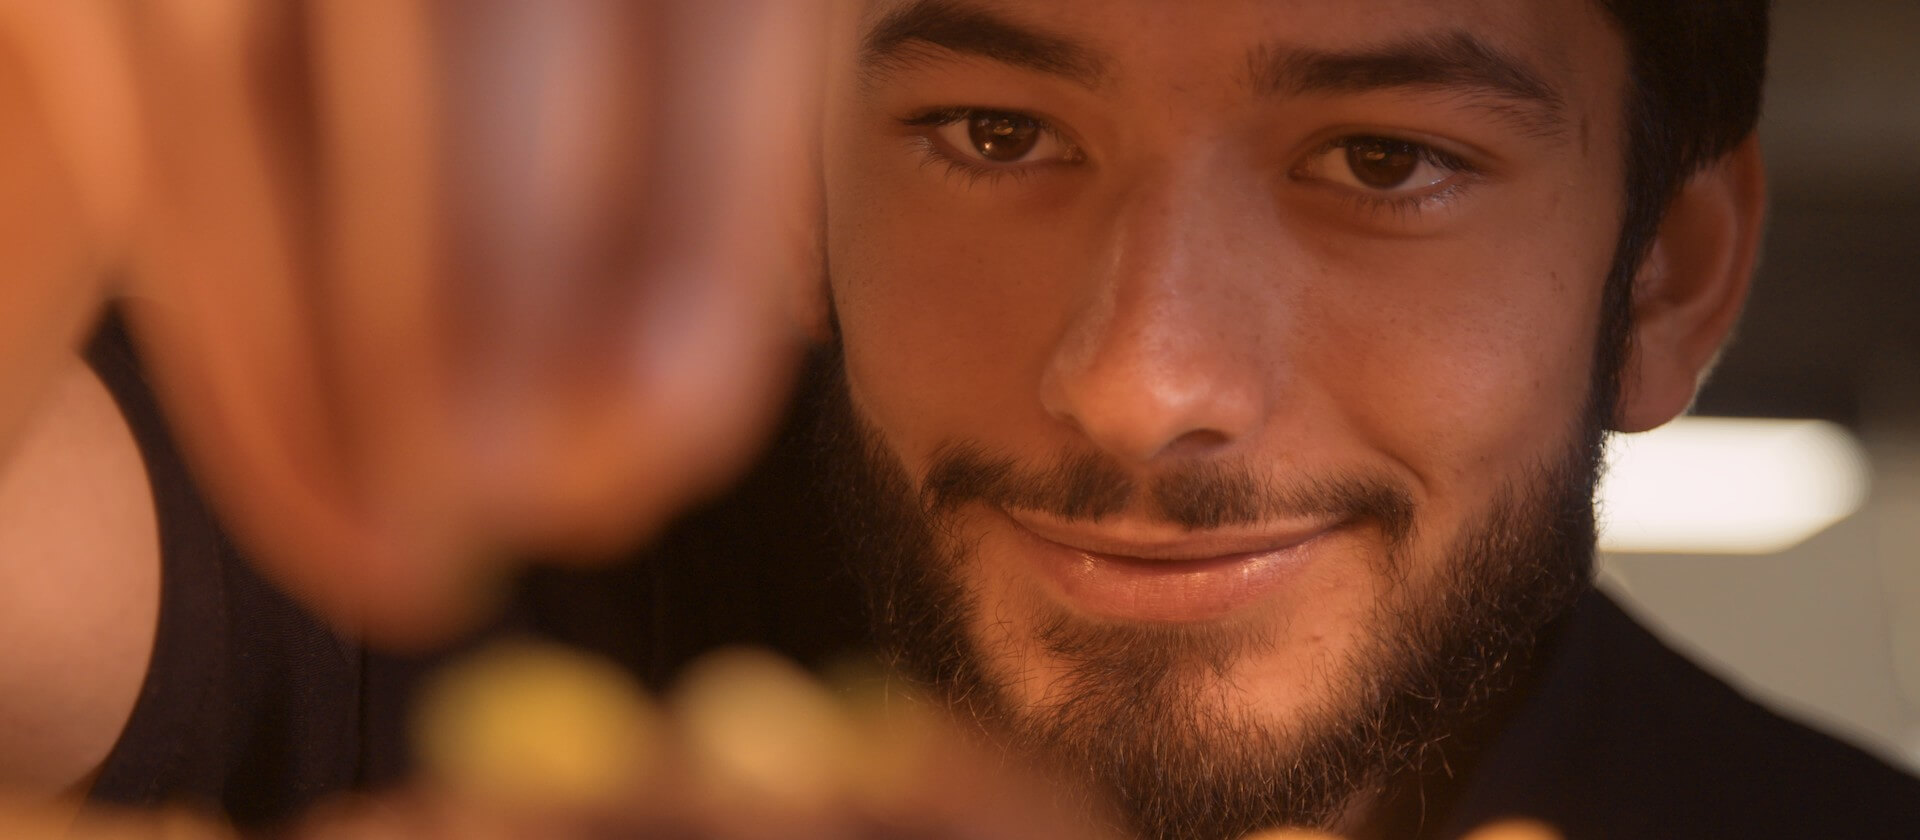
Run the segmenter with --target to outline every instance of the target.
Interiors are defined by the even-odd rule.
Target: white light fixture
[[[1600,550],[1612,552],[1695,554],[1770,554],[1790,548],[1855,512],[1865,500],[1869,478],[1866,456],[1856,439],[1842,427],[1823,421],[1686,417],[1644,434],[1611,436],[1607,449],[1608,469],[1599,490]]]

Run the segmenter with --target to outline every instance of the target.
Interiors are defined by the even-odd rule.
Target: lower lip
[[[1154,560],[1090,553],[1043,538],[1007,518],[1019,544],[1017,550],[1035,564],[1063,601],[1081,612],[1108,619],[1165,623],[1194,623],[1225,618],[1285,587],[1321,545],[1332,529],[1293,544],[1271,550],[1190,560]]]

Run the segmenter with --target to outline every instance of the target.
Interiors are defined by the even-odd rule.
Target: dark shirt
[[[1496,737],[1466,783],[1441,837],[1460,837],[1467,829],[1501,817],[1524,815],[1560,828],[1568,840],[1627,838],[1727,838],[1737,840],[1832,838],[1920,839],[1920,781],[1851,746],[1767,710],[1667,647],[1603,595],[1593,592],[1567,619],[1557,646],[1530,695]]]
[[[132,429],[148,473],[158,522],[162,565],[159,620],[146,678],[127,725],[88,794],[93,802],[142,807],[180,803],[224,814],[245,828],[282,821],[324,795],[381,782],[398,772],[402,760],[402,693],[415,668],[407,661],[373,655],[338,635],[253,571],[215,522],[176,452],[122,328],[111,317],[88,347],[88,361],[107,386]]]

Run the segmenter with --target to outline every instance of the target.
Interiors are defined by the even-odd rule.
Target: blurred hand
[[[790,304],[811,272],[809,141],[824,8],[791,0],[477,0],[330,0],[324,3],[264,3],[257,0],[152,0],[143,6],[141,93],[151,119],[148,200],[135,235],[139,301],[128,309],[204,480],[241,536],[294,592],[390,642],[432,637],[481,606],[509,553],[591,554],[615,549],[739,468],[768,418],[798,333]]]
[[[810,164],[825,6],[811,0],[327,0],[69,0],[51,3],[0,2],[0,166],[12,192],[0,228],[10,287],[0,323],[0,441],[57,353],[71,352],[99,295],[103,268],[125,267],[124,307],[184,449],[230,528],[271,576],[350,631],[397,645],[441,638],[483,608],[515,555],[590,556],[621,548],[738,470],[768,423],[801,331],[794,309],[817,274]]]

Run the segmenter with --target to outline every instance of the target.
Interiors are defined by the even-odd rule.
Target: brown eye
[[[1451,206],[1463,193],[1473,191],[1483,171],[1471,161],[1433,144],[1378,135],[1352,134],[1326,142],[1307,154],[1289,174],[1292,181],[1313,187],[1316,194],[1347,198],[1346,207],[1372,220],[1376,210],[1391,209],[1396,220],[1411,219],[1411,212],[1430,207]]]
[[[1420,151],[1414,144],[1380,138],[1357,140],[1346,145],[1346,163],[1355,178],[1366,186],[1379,189],[1390,189],[1404,184],[1423,163]]]
[[[967,120],[968,138],[975,151],[986,160],[1009,163],[1021,160],[1035,148],[1044,132],[1042,126],[1034,119],[1013,114],[987,112],[975,115]]]

